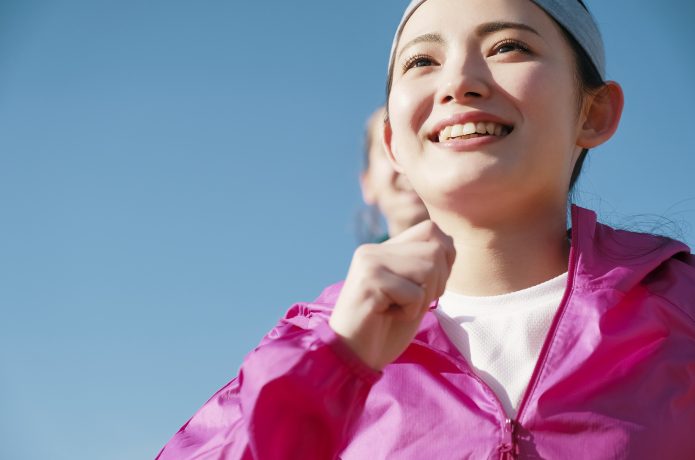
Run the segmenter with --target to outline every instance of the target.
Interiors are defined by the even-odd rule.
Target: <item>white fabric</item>
[[[531,377],[550,326],[564,294],[567,278],[566,273],[555,278],[533,287],[503,295],[484,297],[473,297],[446,291],[440,299],[436,313],[443,329],[451,341],[472,366],[477,375],[489,385],[499,398],[509,417],[515,418],[521,399]]]

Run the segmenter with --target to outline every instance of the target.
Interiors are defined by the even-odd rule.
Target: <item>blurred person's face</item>
[[[376,206],[383,215],[388,226],[389,236],[394,236],[404,230],[428,218],[428,212],[424,205],[405,176],[396,172],[388,159],[383,147],[382,136],[382,124],[380,116],[376,115],[370,124],[371,138],[368,155],[368,167],[361,175],[361,185],[364,201],[369,205]]]

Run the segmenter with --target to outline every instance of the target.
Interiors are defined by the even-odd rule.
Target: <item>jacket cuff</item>
[[[371,386],[377,382],[383,374],[382,372],[375,370],[363,362],[345,343],[341,337],[337,335],[330,326],[327,321],[322,321],[313,331],[320,340],[330,347],[333,352],[350,370],[356,376]]]

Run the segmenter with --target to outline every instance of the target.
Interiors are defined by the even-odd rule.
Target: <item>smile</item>
[[[463,140],[480,137],[494,136],[497,137],[505,137],[514,130],[511,126],[505,125],[491,121],[480,121],[478,122],[468,122],[461,124],[448,125],[441,129],[434,137],[433,141],[438,142],[445,142],[455,140]]]

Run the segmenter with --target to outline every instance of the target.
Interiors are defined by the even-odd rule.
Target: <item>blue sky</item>
[[[214,391],[235,375],[242,358],[294,301],[311,300],[326,285],[343,278],[356,243],[353,220],[361,205],[357,183],[364,119],[383,99],[384,76],[391,37],[405,2],[389,0],[237,2],[217,0],[2,0],[0,7],[0,308],[0,459],[149,459]],[[595,209],[610,223],[671,233],[695,244],[695,141],[692,135],[692,109],[695,102],[694,3],[688,0],[590,2],[607,42],[609,77],[623,84],[627,101],[621,129],[609,143],[593,152],[579,187],[578,201]]]

